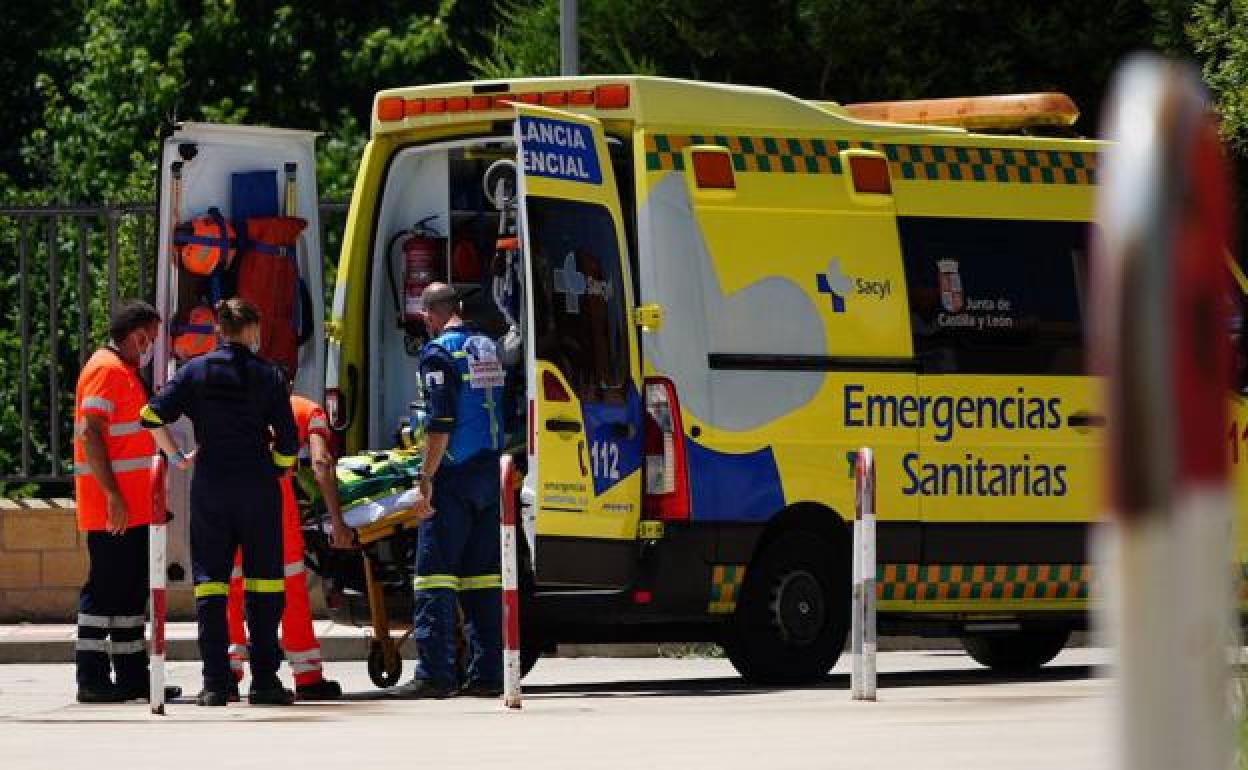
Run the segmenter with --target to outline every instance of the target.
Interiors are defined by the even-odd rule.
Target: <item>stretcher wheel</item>
[[[396,653],[391,661],[387,660],[386,649],[380,640],[373,640],[370,645],[367,661],[367,668],[370,679],[376,687],[383,688],[392,687],[398,683],[402,672],[402,658]]]

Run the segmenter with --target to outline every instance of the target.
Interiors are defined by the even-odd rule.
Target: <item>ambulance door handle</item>
[[[1107,422],[1106,418],[1102,415],[1085,412],[1077,412],[1068,416],[1067,423],[1069,427],[1077,429],[1087,429],[1095,427],[1104,427]]]
[[[565,419],[548,419],[545,423],[546,429],[553,432],[564,433],[578,433],[582,430],[580,421]]]

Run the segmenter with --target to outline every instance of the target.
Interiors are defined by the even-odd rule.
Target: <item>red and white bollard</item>
[[[1227,769],[1232,762],[1228,656],[1233,638],[1231,505],[1226,437],[1231,379],[1226,248],[1232,242],[1227,171],[1203,87],[1194,69],[1150,55],[1131,59],[1116,76],[1107,121],[1113,143],[1104,154],[1097,218],[1101,228],[1094,266],[1094,361],[1105,378],[1110,523],[1103,546],[1107,596],[1104,619],[1118,651],[1116,766],[1132,770]]]
[[[872,450],[865,447],[858,450],[855,463],[855,519],[853,531],[851,637],[851,699],[856,700],[876,700],[876,558],[875,527],[876,477]]]
[[[153,460],[151,476],[153,508],[153,518],[149,530],[149,572],[151,627],[150,656],[150,691],[149,702],[152,714],[164,715],[166,643],[167,588],[166,566],[167,512],[165,489],[165,458],[159,454]]]
[[[519,578],[517,532],[517,518],[514,481],[515,475],[514,460],[507,454],[500,459],[500,524],[501,554],[504,703],[507,708],[521,709],[521,684],[522,672],[519,619]]]

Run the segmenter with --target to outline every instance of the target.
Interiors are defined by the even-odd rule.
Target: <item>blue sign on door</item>
[[[517,136],[520,147],[524,174],[598,185],[603,181],[591,127],[582,124],[555,119],[524,116],[519,116],[517,123]]]

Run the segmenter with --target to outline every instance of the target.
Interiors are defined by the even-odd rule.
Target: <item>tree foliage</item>
[[[323,131],[317,167],[323,196],[344,200],[350,193],[375,91],[396,85],[557,74],[559,0],[204,0],[12,0],[0,16],[5,49],[0,55],[0,202],[8,203],[152,201],[161,129],[176,120],[248,122]],[[1243,168],[1248,157],[1248,0],[1052,0],[1042,3],[970,0],[580,0],[582,73],[640,73],[776,87],[802,97],[845,102],[1046,90],[1064,90],[1083,108],[1082,132],[1094,136],[1109,75],[1125,53],[1145,47],[1197,58],[1216,101],[1224,134]],[[100,240],[65,231],[42,232],[26,257],[34,346],[25,371],[18,365],[17,225],[0,216],[0,473],[11,472],[15,438],[24,430],[12,383],[25,376],[38,385],[51,364],[72,384],[80,345],[76,314],[63,311],[56,330],[47,326],[51,299],[65,309],[85,304],[96,321],[103,314]],[[78,254],[87,253],[94,295],[76,296]],[[152,245],[125,225],[122,244],[135,252]],[[123,260],[123,289],[137,286],[135,269]],[[51,394],[39,386],[31,409],[45,411]],[[49,339],[64,339],[54,358]]]

